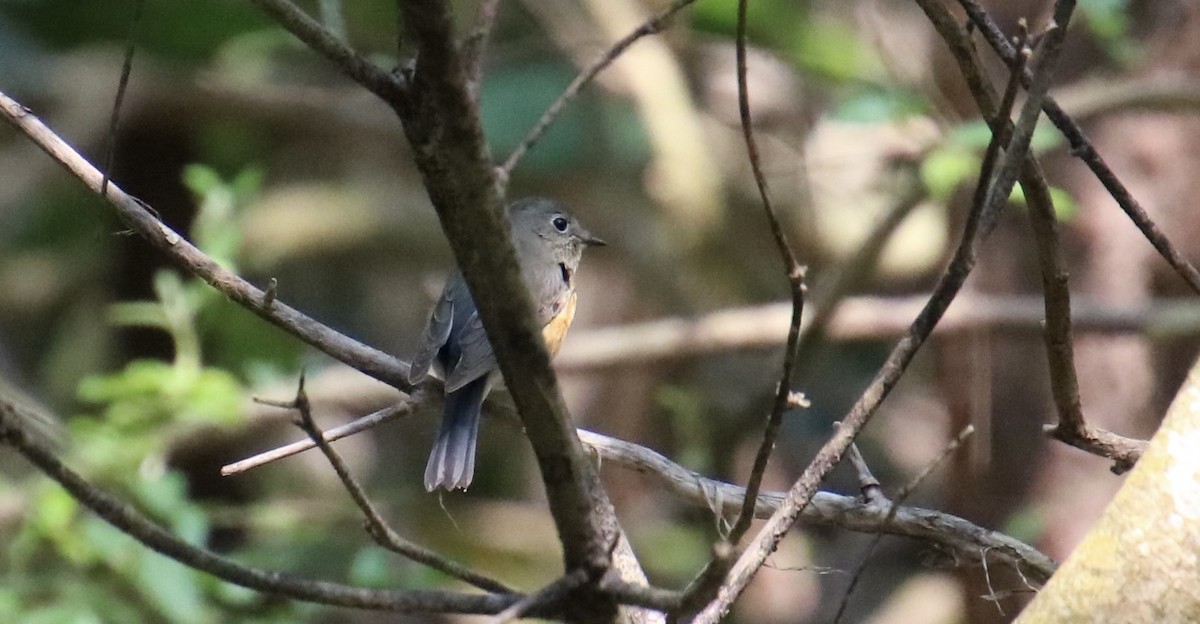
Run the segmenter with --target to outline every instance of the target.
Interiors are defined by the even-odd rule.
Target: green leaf
[[[944,146],[931,152],[920,164],[920,175],[922,182],[932,198],[945,202],[963,183],[976,179],[982,159],[972,150],[957,146],[951,141]]]

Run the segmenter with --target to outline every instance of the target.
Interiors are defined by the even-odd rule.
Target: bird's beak
[[[589,232],[580,228],[578,238],[585,246],[592,247],[597,247],[608,246],[605,241],[594,236]]]

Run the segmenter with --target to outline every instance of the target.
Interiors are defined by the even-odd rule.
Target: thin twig
[[[842,421],[843,425],[824,446],[790,490],[785,503],[743,553],[728,575],[717,596],[696,618],[695,622],[715,622],[726,614],[732,604],[796,520],[801,510],[806,506],[827,472],[839,461],[853,439],[871,417],[881,401],[890,391],[964,282],[975,262],[978,244],[989,232],[1012,189],[1018,170],[1023,163],[1051,71],[1060,48],[1066,25],[1064,20],[1042,38],[1032,85],[1011,139],[993,179],[979,181],[991,186],[984,205],[974,206],[961,242],[951,262],[922,313],[913,323],[908,334],[897,345],[873,381]]]
[[[685,592],[682,608],[684,616],[689,615],[709,603],[721,587],[728,571],[738,558],[738,545],[753,521],[755,507],[764,474],[781,428],[783,415],[790,405],[792,375],[796,364],[805,297],[805,267],[801,266],[774,210],[754,134],[747,80],[746,26],[747,0],[739,0],[737,12],[736,45],[736,60],[740,125],[748,158],[764,212],[790,287],[792,310],[786,347],[773,403],[751,471],[740,511],[729,533],[720,543],[714,544],[712,558],[692,581]]]
[[[1088,452],[1114,460],[1113,472],[1119,474],[1131,468],[1147,444],[1143,441],[1127,438],[1086,424],[1082,414],[1071,339],[1071,306],[1065,263],[1061,256],[1051,195],[1037,158],[1029,156],[1020,178],[1028,201],[1043,277],[1043,313],[1046,319],[1043,333],[1050,365],[1051,387],[1059,417],[1059,425],[1047,426],[1047,433],[1058,440]],[[929,0],[917,0],[950,48],[968,81],[973,97],[995,133],[1008,132],[1008,117],[994,114],[994,96],[979,78],[979,63],[967,35],[942,4]],[[991,17],[976,15],[976,23],[988,24]],[[1027,73],[1014,70],[1013,75],[1024,79]]]
[[[110,183],[105,199],[116,211],[118,217],[131,229],[164,254],[175,264],[204,281],[231,300],[328,355],[368,375],[403,391],[413,390],[407,379],[408,365],[387,354],[345,336],[276,299],[269,299],[266,293],[221,266],[153,215],[143,203],[125,193],[118,185]],[[53,159],[61,164],[94,193],[99,193],[103,175],[28,110],[4,94],[0,92],[0,117],[25,134]]]
[[[739,0],[738,6],[736,40],[736,54],[739,110],[742,134],[761,202],[789,284],[793,309],[785,352],[774,401],[753,466],[747,486],[747,494],[742,511],[730,532],[727,540],[736,545],[748,529],[753,516],[753,506],[780,429],[784,412],[789,408],[789,399],[805,299],[805,267],[801,266],[773,207],[753,130],[747,80],[746,17],[748,0]]]
[[[665,9],[649,19],[632,32],[616,42],[576,76],[560,96],[550,105],[537,122],[497,170],[498,185],[505,187],[515,167],[533,145],[540,139],[566,106],[577,96],[581,89],[593,80],[597,75],[618,58],[636,41],[645,36],[659,33],[665,29],[667,21],[681,9],[695,2],[695,0],[674,0]]]
[[[870,469],[857,445],[853,442],[847,452],[858,479],[860,492],[864,501],[870,504],[878,504],[886,501],[883,495],[881,485]]]
[[[301,9],[288,0],[248,0],[254,5],[316,52],[332,62],[350,79],[382,99],[394,108],[405,106],[406,98],[401,82],[357,52]]]
[[[1172,243],[1101,157],[1079,126],[1058,104],[1051,96],[1043,100],[1043,108],[1048,118],[1062,133],[1071,147],[1071,153],[1082,160],[1147,239],[1175,271],[1195,292],[1200,293],[1200,273]],[[975,0],[959,0],[970,20],[979,30],[987,42],[1006,63],[1012,64],[1016,58],[1017,52],[991,17]],[[1032,77],[1029,72],[1022,72],[1022,82],[1028,86]]]
[[[901,507],[890,525],[881,525],[885,508],[850,497],[819,491],[803,512],[800,520],[807,524],[837,527],[852,531],[870,533],[881,532],[931,542],[962,560],[974,559],[981,548],[988,548],[1011,566],[1032,570],[1035,581],[1044,582],[1054,570],[1055,563],[1033,548],[1003,534],[981,528],[957,517],[936,511]],[[598,457],[602,466],[617,466],[641,474],[683,501],[706,508],[715,506],[714,513],[737,513],[745,496],[745,488],[736,485],[706,478],[681,466],[660,454],[637,444],[581,429],[578,434],[591,453]],[[324,438],[331,441],[377,426],[422,403],[422,399],[414,398],[413,402],[376,412],[324,433]],[[782,503],[786,494],[781,492],[762,492],[756,501],[755,516],[767,519]],[[292,452],[316,447],[310,438],[282,448],[305,447]]]
[[[302,373],[294,399],[285,403],[257,400],[262,403],[296,411],[299,415],[296,424],[323,453],[344,487],[364,516],[368,532],[380,546],[486,591],[503,594],[517,594],[516,590],[504,584],[447,559],[435,552],[420,546],[402,537],[391,528],[367,496],[365,491],[351,473],[343,460],[314,422],[310,403],[305,388],[305,378]],[[526,597],[528,604],[541,604],[537,599]]]
[[[107,145],[105,151],[105,161],[104,172],[99,192],[102,196],[106,196],[109,180],[114,164],[118,131],[119,127],[120,113],[126,93],[131,73],[133,59],[136,47],[136,39],[137,29],[142,19],[145,0],[137,0],[127,36],[127,40],[122,67],[114,102],[111,112]]]
[[[156,524],[129,505],[91,483],[67,467],[50,451],[26,434],[19,424],[9,423],[16,410],[12,405],[0,401],[0,443],[10,446],[61,486],[79,503],[119,530],[145,546],[191,568],[210,574],[227,582],[255,590],[303,601],[347,607],[414,613],[444,612],[486,614],[499,612],[521,598],[521,595],[468,593],[429,590],[387,590],[360,588],[336,583],[300,578],[289,574],[252,567],[185,542]]]
[[[1045,186],[1026,187],[1031,227],[1033,231],[1042,275],[1045,316],[1043,335],[1049,366],[1051,388],[1058,415],[1058,424],[1049,428],[1048,433],[1056,439],[1094,454],[1113,459],[1112,471],[1118,475],[1130,470],[1149,443],[1120,436],[1088,425],[1083,414],[1073,346],[1070,291],[1068,284],[1068,272],[1063,254],[1051,195]]]
[[[323,439],[330,443],[397,418],[409,415],[421,409],[435,398],[432,393],[418,392],[407,400],[366,415],[344,425],[327,430],[322,433]],[[221,469],[221,476],[232,476],[283,458],[289,457],[318,446],[310,437],[277,448],[262,452],[242,460],[225,465]]]
[[[933,470],[961,446],[964,441],[974,432],[974,428],[969,424],[931,461],[903,487],[888,507],[888,511],[884,521],[885,526],[893,522],[900,507]],[[852,574],[833,621],[836,624],[840,621],[849,603],[850,599],[878,546],[882,540],[884,533],[880,532],[871,540],[858,565]],[[856,448],[851,446],[851,458],[857,453]],[[886,502],[885,498],[879,493],[881,501]]]

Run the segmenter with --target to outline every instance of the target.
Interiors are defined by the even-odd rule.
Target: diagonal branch
[[[89,482],[66,466],[46,448],[28,436],[15,419],[16,410],[9,404],[0,402],[0,442],[13,448],[49,477],[57,482],[75,499],[107,522],[144,545],[188,567],[208,573],[227,582],[259,591],[315,603],[356,608],[405,612],[496,613],[520,599],[520,595],[478,594],[425,590],[396,591],[361,588],[329,582],[306,579],[245,565],[181,540],[120,500]]]
[[[784,503],[754,540],[740,555],[722,585],[716,599],[709,603],[696,618],[695,622],[714,622],[722,618],[782,538],[789,531],[827,473],[835,465],[893,387],[965,281],[976,260],[977,244],[988,234],[997,215],[1011,192],[1018,171],[1025,159],[1029,142],[1061,43],[1070,13],[1069,9],[1064,13],[1056,12],[1057,23],[1052,25],[1040,42],[1033,82],[1013,133],[994,177],[978,181],[989,186],[985,202],[973,207],[962,239],[949,268],[943,275],[928,303],[861,397],[842,420],[843,425],[823,447],[789,491]],[[1060,2],[1059,6],[1074,4],[1069,2]]]
[[[404,92],[400,81],[362,56],[289,0],[248,0],[254,5],[303,42],[311,49],[332,62],[349,78],[395,107],[404,101]]]
[[[258,402],[284,409],[295,410],[299,415],[296,424],[321,451],[327,459],[347,491],[364,516],[368,532],[377,543],[387,549],[486,591],[504,594],[517,594],[515,590],[495,580],[473,571],[428,549],[413,543],[402,537],[389,526],[369,499],[362,487],[350,472],[339,454],[332,447],[313,420],[311,405],[305,390],[305,378],[302,373],[294,400],[284,403],[258,399]],[[522,600],[530,604],[536,602],[536,598],[528,597]]]
[[[1085,163],[1122,209],[1159,253],[1185,282],[1200,294],[1200,273],[1172,243],[1101,157],[1077,123],[1064,111],[1052,97],[1047,97],[1042,104],[1048,118],[1067,139],[1071,147],[1071,152]],[[975,0],[959,0],[970,19],[1002,60],[1011,65],[1016,61],[1017,52],[991,17]],[[1027,87],[1031,82],[1032,76],[1027,72],[1021,72],[1022,81]]]
[[[411,391],[412,387],[407,380],[408,365],[387,354],[349,338],[294,309],[222,267],[161,221],[141,202],[110,182],[104,197],[125,224],[185,271],[200,278],[231,300],[317,349],[370,376],[404,391]],[[27,136],[53,159],[61,164],[93,192],[99,194],[103,178],[100,172],[27,109],[3,93],[0,93],[0,117]]]
[[[1045,324],[1043,332],[1049,363],[1051,386],[1060,422],[1047,428],[1050,435],[1082,450],[1114,460],[1113,471],[1119,474],[1129,469],[1145,447],[1145,442],[1128,438],[1088,425],[1083,417],[1075,368],[1072,339],[1071,302],[1067,281],[1067,272],[1061,249],[1051,194],[1040,165],[1032,155],[1026,159],[1020,180],[1030,207],[1030,217],[1043,278]],[[943,5],[932,0],[917,0],[950,49],[964,74],[977,105],[995,133],[1011,133],[1009,118],[995,113],[995,96],[981,79],[980,64],[966,32]],[[1013,76],[1024,79],[1026,72],[1021,63],[1014,68]]]
[[[506,186],[513,170],[528,151],[545,133],[565,108],[587,84],[619,57],[635,42],[645,36],[662,32],[666,26],[666,22],[678,11],[695,2],[695,0],[674,0],[671,4],[627,35],[616,42],[576,76],[564,91],[547,109],[532,128],[497,170],[497,176],[501,184]]]

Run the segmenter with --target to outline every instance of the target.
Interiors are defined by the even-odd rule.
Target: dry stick
[[[96,486],[68,468],[50,451],[27,435],[14,419],[15,407],[0,401],[0,442],[12,447],[49,477],[60,484],[74,499],[114,527],[146,546],[188,567],[211,574],[227,582],[255,590],[304,601],[337,606],[414,613],[446,612],[482,614],[498,612],[520,599],[520,595],[481,594],[426,590],[386,590],[362,588],[308,579],[249,566],[185,542],[156,524],[124,502]]]
[[[1196,292],[1200,293],[1200,272],[1181,254],[1114,173],[1084,134],[1081,128],[1058,104],[1052,97],[1047,97],[1043,103],[1046,115],[1067,139],[1071,147],[1071,152],[1085,163],[1122,209],[1165,260]],[[1011,65],[1016,57],[1016,52],[992,17],[974,0],[959,0],[971,21],[980,31],[988,43],[1005,62]],[[1028,72],[1022,72],[1022,81],[1028,87],[1032,77]]]
[[[1088,425],[1083,416],[1075,364],[1072,336],[1071,302],[1068,284],[1068,273],[1062,251],[1051,195],[1044,185],[1026,186],[1031,227],[1034,233],[1042,279],[1046,320],[1043,333],[1049,365],[1051,385],[1059,419],[1057,425],[1047,425],[1047,432],[1054,438],[1088,452],[1115,460],[1111,470],[1116,474],[1127,472],[1140,457],[1148,443],[1128,438]]]
[[[1139,456],[1146,443],[1086,425],[1082,414],[1071,339],[1071,306],[1065,263],[1062,257],[1049,189],[1036,158],[1027,158],[1021,181],[1027,196],[1043,277],[1045,326],[1043,330],[1051,376],[1051,386],[1059,418],[1059,426],[1048,426],[1049,433],[1057,439],[1081,449],[1114,460],[1113,471],[1119,474],[1129,469]],[[1005,132],[1010,123],[1006,116],[993,114],[993,97],[980,78],[979,63],[967,34],[942,4],[928,0],[917,0],[948,45],[964,73],[979,108],[995,132]],[[1022,69],[1012,74],[1023,77],[1026,72]]]
[[[649,19],[632,32],[615,43],[607,50],[595,59],[592,64],[578,74],[559,97],[549,106],[535,125],[497,170],[496,174],[501,187],[506,186],[513,170],[528,151],[544,134],[566,106],[577,96],[581,89],[589,83],[603,70],[620,56],[628,48],[639,39],[645,36],[661,32],[665,29],[667,21],[677,12],[696,0],[674,0],[668,7]]]
[[[804,508],[801,519],[807,524],[840,528],[865,533],[882,532],[930,542],[962,559],[976,560],[980,551],[993,552],[1002,563],[1031,570],[1037,583],[1047,580],[1056,567],[1055,563],[1037,550],[1002,533],[978,527],[965,520],[939,511],[902,507],[891,524],[882,524],[887,509],[849,497],[822,491],[814,494],[811,503]],[[608,465],[617,465],[641,474],[681,499],[719,514],[734,513],[739,510],[746,490],[737,485],[706,478],[677,464],[658,453],[630,442],[580,429],[580,438]],[[758,518],[768,518],[785,503],[785,492],[765,492],[760,494],[755,512]]]
[[[1035,77],[1012,138],[1007,148],[984,205],[973,207],[961,244],[921,315],[915,320],[908,334],[897,345],[871,384],[843,420],[843,425],[817,455],[791,489],[785,503],[743,553],[723,584],[717,597],[696,618],[695,622],[715,622],[725,615],[733,602],[794,523],[801,510],[808,502],[826,473],[838,462],[853,439],[870,418],[881,401],[888,394],[965,280],[975,262],[977,244],[986,234],[996,215],[1006,202],[1026,154],[1042,99],[1048,86],[1048,75],[1059,52],[1064,28],[1052,28],[1042,39]]]
[[[887,501],[883,496],[881,485],[877,478],[872,473],[856,443],[852,443],[848,450],[849,458],[858,478],[861,496],[863,500],[870,504],[878,504]]]
[[[802,519],[805,523],[870,533],[879,531],[931,542],[963,559],[975,559],[979,550],[995,552],[1005,563],[1033,570],[1035,579],[1044,582],[1055,569],[1054,562],[1031,547],[1000,533],[981,528],[955,516],[932,510],[901,508],[895,521],[888,525],[882,525],[881,507],[860,503],[855,498],[819,491],[803,512]],[[616,465],[643,475],[684,501],[707,508],[716,505],[715,514],[738,513],[746,493],[744,487],[707,478],[683,467],[658,453],[637,444],[581,429],[578,433],[582,441],[600,460],[602,465]],[[418,395],[412,402],[387,408],[325,432],[322,437],[331,442],[378,425],[418,408],[427,399]],[[224,467],[223,472],[236,473],[316,446],[312,439],[305,439]],[[785,494],[778,492],[762,492],[758,497],[755,510],[756,517],[767,518],[781,506]]]
[[[316,52],[332,62],[348,77],[394,107],[402,106],[406,101],[403,85],[397,78],[372,63],[326,29],[318,22],[288,0],[248,0],[254,5]]]
[[[930,462],[902,488],[890,505],[884,523],[889,524],[893,521],[899,508],[903,503],[928,476],[932,471],[961,446],[964,441],[974,432],[974,428],[969,424]],[[884,533],[878,533],[871,541],[859,564],[853,572],[833,621],[834,624],[840,622],[851,597],[875,551],[882,540]],[[876,482],[875,490],[880,502],[886,502]],[[851,458],[858,454],[856,447],[851,446]],[[862,468],[867,469],[864,461]],[[866,469],[866,474],[871,474]]]
[[[305,378],[302,373],[294,400],[287,402],[278,402],[261,399],[256,399],[259,403],[296,411],[299,415],[296,424],[323,453],[345,488],[365,517],[368,532],[380,546],[486,591],[504,594],[517,594],[517,590],[447,559],[435,552],[408,541],[393,530],[382,517],[339,455],[325,438],[313,420],[311,406],[305,388]]]
[[[421,409],[434,399],[434,395],[423,391],[419,391],[407,400],[358,418],[346,424],[322,432],[323,439],[328,442],[333,442],[403,416],[409,415]],[[316,447],[317,445],[310,437],[264,452],[226,465],[221,468],[221,476],[232,476],[277,460],[285,458]]]
[[[142,18],[145,0],[137,0],[127,37],[127,43],[117,90],[110,118],[108,141],[105,151],[105,171],[100,188],[100,195],[105,196],[109,182],[108,175],[112,172],[115,156],[117,135],[119,126],[120,113],[130,78],[135,47],[137,28]]]
[[[754,461],[740,512],[728,535],[712,547],[712,558],[686,588],[682,608],[683,615],[690,615],[712,599],[735,560],[737,546],[751,525],[761,483],[782,425],[783,413],[793,405],[791,382],[796,362],[804,304],[806,268],[800,265],[773,208],[754,135],[747,83],[746,22],[747,0],[739,0],[737,12],[736,57],[740,124],[748,158],[763,208],[789,284],[792,303],[792,311],[784,357],[773,403]]]
[[[408,365],[387,354],[342,335],[276,299],[268,301],[265,293],[240,277],[226,270],[158,219],[141,202],[126,194],[117,184],[110,184],[105,198],[125,224],[187,272],[198,277],[231,300],[330,356],[374,378],[404,391],[410,391],[414,388],[407,381]],[[4,94],[0,92],[0,117],[25,134],[44,151],[67,169],[93,192],[98,194],[103,176],[92,165],[25,108]]]
[[[770,455],[773,450],[782,422],[783,413],[791,406],[791,381],[795,364],[805,297],[805,268],[799,264],[793,249],[779,221],[771,201],[753,130],[747,82],[746,24],[747,0],[739,0],[737,18],[736,53],[740,122],[748,157],[764,211],[788,280],[793,308],[784,358],[773,405],[754,463],[748,483],[744,506],[727,539],[732,544],[737,544],[748,529],[753,518],[754,505]]]

